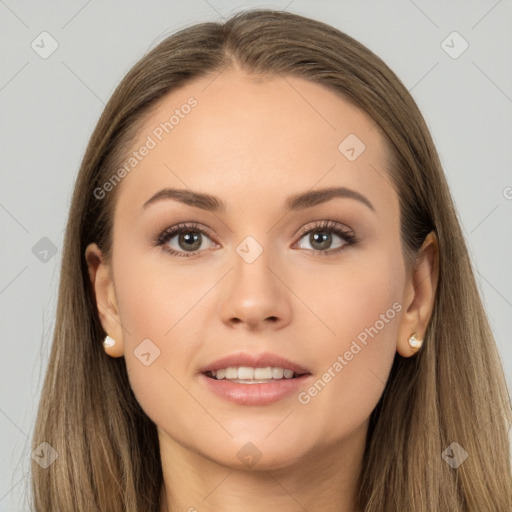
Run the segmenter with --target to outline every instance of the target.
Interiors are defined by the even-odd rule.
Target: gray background
[[[22,2],[0,0],[0,33],[2,64],[0,68],[1,143],[0,220],[1,240],[0,301],[2,354],[0,365],[0,512],[29,510],[23,501],[30,459],[30,439],[53,329],[63,234],[72,188],[86,144],[104,105],[121,78],[143,54],[170,33],[200,21],[219,21],[243,7],[275,7],[322,20],[352,35],[379,55],[398,75],[413,94],[431,129],[454,197],[487,310],[499,347],[510,387],[512,380],[511,318],[512,314],[512,89],[512,0],[446,1],[409,0],[391,1],[333,1],[313,2],[284,0],[271,2],[209,0],[145,2],[113,1]],[[45,60],[30,46],[33,41],[46,51],[51,48],[48,36],[38,36],[46,30],[58,44],[57,50]],[[444,50],[459,53],[464,41],[452,37],[441,43],[455,30],[470,44],[466,51],[454,59]]]

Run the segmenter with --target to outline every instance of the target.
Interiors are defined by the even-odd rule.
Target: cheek
[[[151,255],[135,252],[123,251],[123,246],[119,244],[118,254],[122,256],[115,262],[116,296],[123,327],[124,356],[131,386],[138,402],[149,417],[156,423],[162,425],[175,425],[178,431],[182,420],[197,417],[201,410],[188,392],[191,363],[205,334],[203,318],[207,316],[207,300],[201,300],[215,284],[217,278],[212,274],[199,278],[193,267],[173,265],[155,249]],[[186,424],[181,426],[181,431],[188,431],[193,425]]]
[[[171,336],[164,336],[178,320],[179,305],[173,305],[170,301],[175,294],[169,284],[162,280],[162,271],[155,266],[148,265],[148,259],[118,243],[114,257],[116,299],[123,330],[123,346],[127,369],[132,387],[142,407],[156,399],[154,391],[161,388],[166,374],[164,369],[168,358],[168,351],[165,346],[165,340]]]
[[[382,253],[379,258],[373,258],[371,265],[362,258],[357,264],[333,274],[326,295],[330,300],[322,306],[322,319],[334,333],[327,333],[315,352],[317,359],[322,364],[318,370],[318,379],[298,399],[306,411],[318,418],[322,418],[327,430],[326,436],[337,437],[342,424],[345,431],[355,428],[367,419],[383,392],[396,352],[396,345],[402,308],[400,301],[403,278],[400,255]],[[321,303],[318,292],[310,299],[317,305]]]
[[[396,254],[392,251],[374,251],[370,254],[363,251],[354,252],[338,266],[331,266],[323,268],[315,268],[313,277],[304,274],[295,284],[295,288],[301,287],[302,296],[307,297],[307,303],[317,316],[316,320],[311,314],[311,322],[316,321],[318,333],[322,332],[321,337],[332,342],[328,344],[342,350],[347,341],[359,337],[364,343],[365,331],[377,323],[380,339],[389,337],[396,327],[397,307],[392,305],[402,297],[404,277],[400,254]],[[320,330],[322,326],[318,319],[323,322],[325,329]],[[385,316],[384,320],[381,319],[381,314]]]
[[[166,260],[166,255],[160,253],[160,249],[154,247],[149,255],[143,251],[130,253],[125,252],[123,257],[117,262],[116,273],[116,294],[123,325],[129,333],[127,339],[134,343],[140,342],[139,337],[153,338],[162,344],[180,330],[183,323],[187,323],[187,316],[211,286],[207,279],[199,279],[192,267],[180,266]]]

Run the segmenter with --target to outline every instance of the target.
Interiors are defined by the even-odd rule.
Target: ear
[[[408,277],[402,300],[404,312],[402,316],[399,331],[399,338],[397,342],[397,352],[404,357],[411,357],[418,349],[412,348],[409,344],[409,338],[415,333],[417,340],[423,340],[432,314],[438,282],[439,260],[438,240],[435,234],[432,230],[426,237],[420,249],[414,266]]]
[[[108,335],[114,339],[116,343],[113,347],[104,347],[105,352],[112,357],[120,357],[124,355],[123,340],[123,335],[112,276],[110,267],[105,262],[101,251],[95,243],[92,243],[87,246],[85,253],[85,258],[88,266],[89,276],[94,292],[100,320],[104,330]]]

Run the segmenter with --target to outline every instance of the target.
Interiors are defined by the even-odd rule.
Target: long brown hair
[[[381,59],[356,40],[328,25],[298,15],[272,10],[253,10],[239,13],[224,23],[200,23],[168,37],[134,65],[121,82],[105,108],[88,144],[75,186],[64,242],[55,330],[32,442],[33,450],[45,440],[58,452],[58,459],[45,470],[32,461],[32,485],[34,509],[39,512],[155,512],[160,510],[160,493],[163,482],[156,425],[144,414],[131,390],[123,358],[113,359],[105,355],[101,342],[105,334],[99,320],[85,260],[85,247],[95,241],[107,257],[111,254],[112,226],[116,189],[99,200],[93,192],[115,173],[145,117],[165,95],[195,78],[218,73],[234,63],[250,73],[300,77],[325,86],[353,102],[370,115],[392,151],[387,173],[399,196],[402,248],[409,269],[426,235],[434,230],[439,243],[439,278],[434,308],[421,351],[412,359],[396,355],[384,393],[371,415],[359,492],[360,507],[366,512],[512,511],[512,481],[508,433],[512,420],[510,401],[499,355],[480,297],[460,225],[436,149],[424,119],[406,88]],[[469,455],[457,469],[446,463],[443,452],[456,441]]]

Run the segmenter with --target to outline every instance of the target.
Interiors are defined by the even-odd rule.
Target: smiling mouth
[[[257,368],[244,366],[238,367],[230,367],[204,372],[204,375],[214,380],[223,380],[235,383],[252,384],[261,384],[294,379],[299,378],[304,375],[310,375],[307,372],[301,373],[294,372],[293,370],[281,367],[270,367]]]

